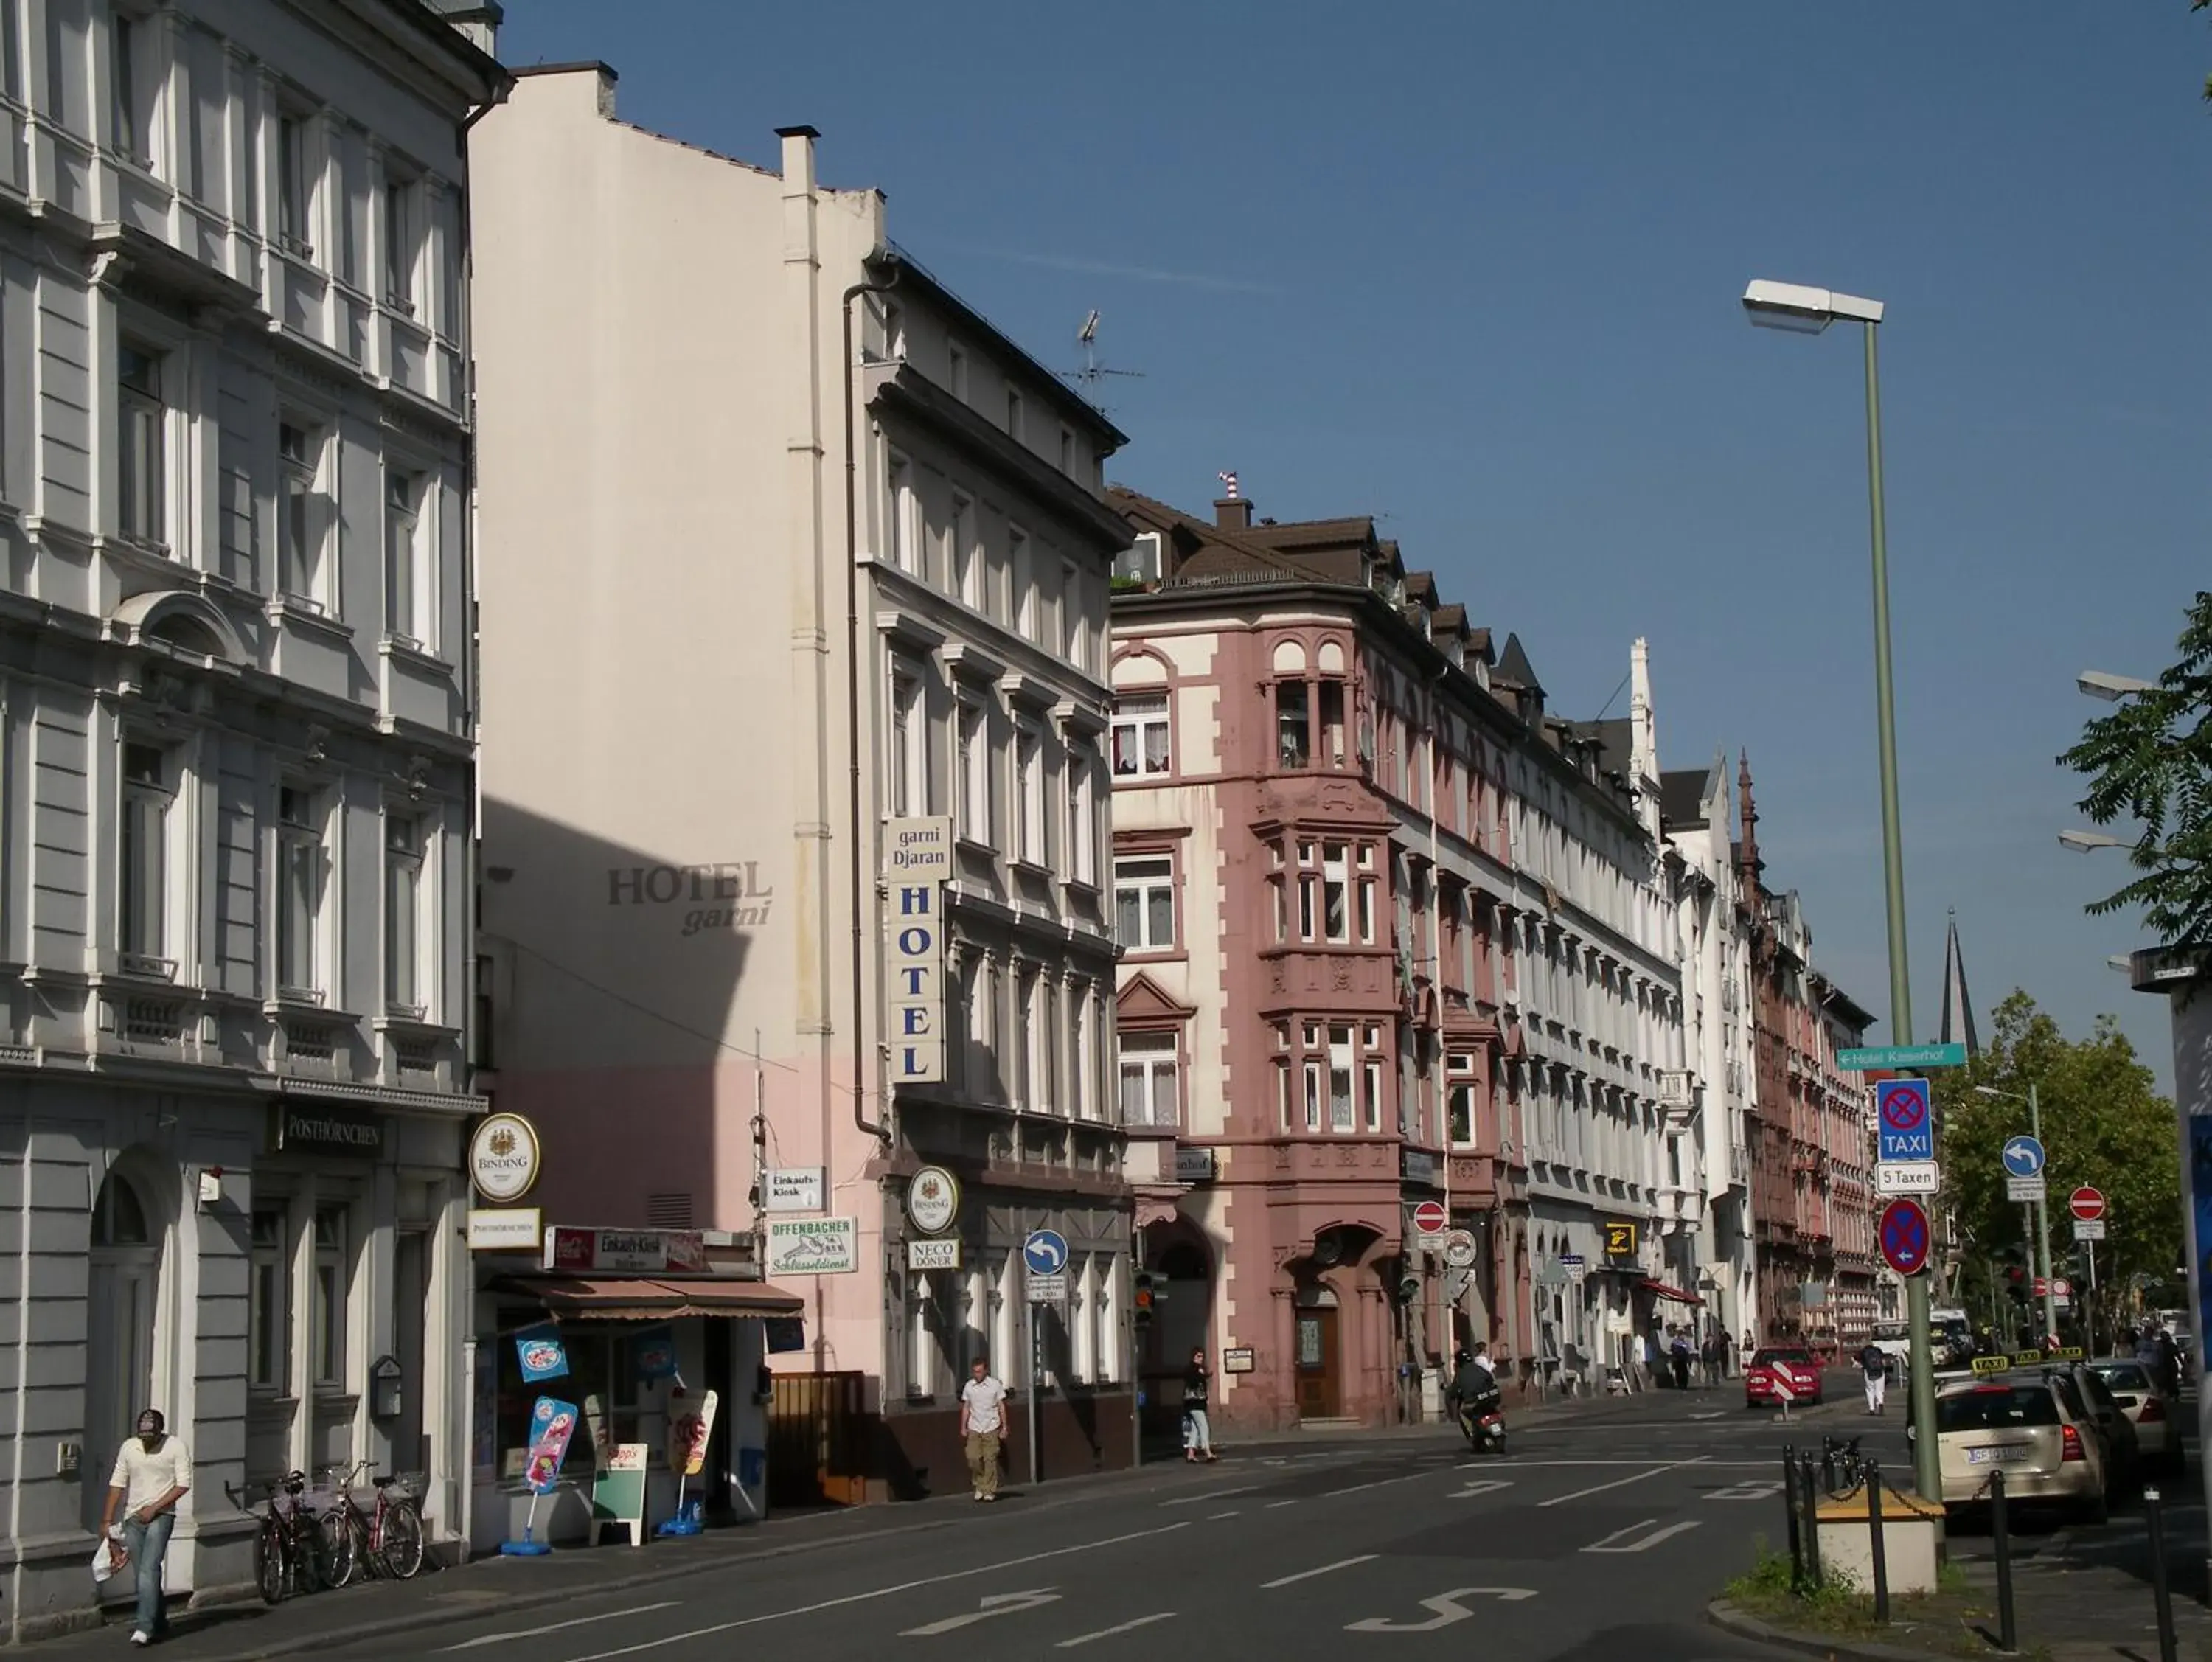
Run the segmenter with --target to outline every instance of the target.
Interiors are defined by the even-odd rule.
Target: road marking
[[[1581,1549],[1585,1553],[1623,1554],[1643,1552],[1671,1537],[1699,1526],[1698,1520],[1683,1521],[1662,1528],[1632,1541],[1622,1543],[1620,1537],[1636,1531],[1650,1529],[1658,1520],[1648,1518],[1613,1532],[1598,1543]]]
[[[1426,1477],[1435,1475],[1432,1470],[1425,1470],[1395,1476],[1377,1479],[1326,1492],[1317,1498],[1331,1498]]]
[[[1160,1502],[1161,1507],[1173,1507],[1200,1503],[1251,1492],[1260,1488],[1261,1485],[1255,1483],[1176,1498]]]
[[[1471,1479],[1464,1488],[1445,1497],[1454,1499],[1472,1497],[1513,1487],[1510,1480],[1493,1479]]]
[[[1540,1507],[1547,1508],[1590,1495],[1627,1486],[1668,1471],[1705,1463],[1705,1457],[1693,1457],[1689,1459],[1652,1467],[1632,1476],[1580,1490],[1538,1503]]]
[[[1784,1487],[1781,1482],[1771,1480],[1747,1480],[1741,1482],[1710,1491],[1705,1497],[1707,1501],[1764,1501],[1779,1494]]]
[[[1463,1598],[1481,1596],[1496,1598],[1507,1602],[1519,1602],[1537,1596],[1533,1589],[1466,1586],[1419,1601],[1421,1606],[1435,1613],[1430,1620],[1419,1622],[1397,1622],[1383,1618],[1369,1618],[1346,1624],[1346,1631],[1413,1633],[1433,1631],[1472,1617],[1476,1613],[1456,1601]]]
[[[568,1662],[604,1662],[726,1632],[866,1602],[913,1590],[1002,1572],[1032,1563],[1091,1552],[1105,1547],[1172,1532],[1191,1526],[1187,1519],[1168,1525],[1130,1532],[1079,1544],[987,1563],[933,1576],[921,1578],[788,1609],[742,1618],[573,1659]]]
[[[1291,1507],[1298,1503],[1298,1496],[1267,1503],[1266,1509],[1276,1509]]]
[[[1340,1561],[1261,1584],[1263,1590],[1276,1589],[1340,1569],[1352,1567],[1374,1560],[1378,1555],[1368,1554]]]
[[[1241,1509],[1233,1508],[1209,1515],[1207,1521],[1216,1521],[1241,1516]]]
[[[1688,1417],[1693,1421],[1711,1421],[1724,1417],[1728,1410],[1711,1410],[1692,1414]]]
[[[1174,1617],[1174,1612],[1160,1612],[1136,1618],[1115,1626],[1059,1641],[1057,1648],[1072,1648],[1101,1639],[1122,1634]]]
[[[677,1607],[682,1601],[662,1601],[625,1610],[567,1620],[530,1629],[484,1635],[442,1648],[445,1652],[457,1652],[532,1638],[582,1626]]]
[[[1060,1597],[1054,1589],[1043,1589],[982,1596],[976,1611],[949,1617],[925,1625],[901,1631],[900,1636],[935,1636],[983,1621],[1058,1602]]]

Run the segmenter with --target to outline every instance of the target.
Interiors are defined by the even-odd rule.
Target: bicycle
[[[1829,1491],[1834,1493],[1857,1488],[1863,1484],[1867,1461],[1860,1451],[1861,1437],[1843,1440],[1823,1436],[1822,1464],[1830,1475]]]
[[[410,1580],[422,1569],[425,1555],[424,1535],[417,1498],[398,1475],[370,1476],[376,1497],[373,1512],[366,1515],[352,1498],[353,1486],[374,1471],[374,1463],[363,1458],[349,1467],[332,1466],[328,1471],[337,1495],[335,1504],[323,1515],[320,1526],[331,1586],[343,1587],[362,1574]]]
[[[250,1510],[256,1505],[265,1505],[257,1537],[255,1558],[256,1584],[265,1604],[274,1606],[296,1592],[313,1592],[324,1579],[319,1529],[315,1515],[305,1508],[300,1499],[306,1488],[305,1475],[295,1470],[281,1478],[259,1486],[267,1492],[260,1503],[250,1500],[251,1488],[234,1489],[227,1482],[223,1486],[225,1494],[240,1510]],[[280,1497],[290,1499],[289,1511]]]

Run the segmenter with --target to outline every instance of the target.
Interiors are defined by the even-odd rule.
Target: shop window
[[[343,1204],[320,1207],[315,1213],[311,1358],[316,1388],[325,1391],[343,1391],[345,1384],[345,1349],[349,1275],[347,1251],[348,1210]]]
[[[520,1478],[526,1456],[531,1409],[538,1395],[548,1394],[579,1404],[586,1420],[572,1439],[562,1470],[571,1478],[586,1477],[595,1468],[599,1440],[609,1445],[641,1440],[640,1386],[635,1377],[629,1333],[599,1335],[569,1324],[562,1334],[571,1373],[561,1379],[532,1385],[523,1382],[514,1333],[546,1320],[543,1310],[509,1306],[498,1312],[498,1336],[479,1338],[479,1346],[491,1346],[496,1356],[495,1414],[497,1469],[504,1479]]]
[[[252,1215],[250,1243],[249,1385],[255,1389],[284,1394],[289,1388],[290,1272],[286,1245],[288,1215],[282,1207],[257,1208]]]

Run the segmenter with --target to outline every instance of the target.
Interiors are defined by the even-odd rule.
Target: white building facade
[[[1751,943],[1754,899],[1744,895],[1731,832],[1735,822],[1725,755],[1717,753],[1709,769],[1665,771],[1661,776],[1664,831],[1670,855],[1679,866],[1678,907],[1684,1003],[1686,1080],[1675,1119],[1686,1178],[1703,1197],[1703,1218],[1694,1237],[1699,1283],[1714,1326],[1732,1339],[1759,1325],[1755,1303],[1756,1258],[1751,1215],[1752,1149],[1756,1141],[1755,1012],[1751,990]]]
[[[0,932],[12,987],[0,1040],[0,1195],[4,1196],[6,1349],[5,1622],[18,1639],[95,1617],[86,1568],[112,1459],[141,1408],[161,1409],[197,1461],[167,1563],[175,1597],[252,1583],[252,1523],[224,1488],[330,1463],[421,1473],[434,1537],[458,1532],[466,1405],[460,1379],[469,989],[471,753],[464,123],[501,91],[498,66],[441,16],[404,0],[165,6],[26,0],[8,9],[2,102],[23,139],[0,152]],[[380,1361],[400,1371],[397,1397],[368,1389]]]
[[[1127,1463],[1131,1452],[1128,1184],[1109,1093],[1115,952],[1105,894],[1108,582],[1127,532],[1100,500],[1101,465],[1121,436],[1066,386],[887,240],[882,195],[819,185],[811,129],[783,130],[777,172],[736,161],[616,120],[613,70],[593,64],[530,71],[477,135],[484,686],[485,931],[499,1104],[530,1116],[544,1139],[547,1222],[750,1233],[812,1217],[838,1263],[793,1270],[769,1239],[767,1277],[805,1298],[805,1348],[772,1359],[778,1371],[860,1382],[832,1436],[872,1451],[848,1476],[872,1499],[963,1485],[954,1392],[977,1355],[1024,1393],[1033,1384],[1019,1245],[1046,1225],[1068,1241],[1067,1297],[1044,1318],[1046,1470]],[[910,1178],[933,1166],[958,1182],[957,1218],[924,1251],[903,1202]],[[936,824],[947,869],[917,889],[890,863],[899,826]],[[816,1175],[819,1203],[788,1218],[763,1215],[759,1164]],[[909,922],[937,907],[945,927],[921,967],[891,961]],[[508,1318],[488,1294],[478,1330],[495,1334]]]

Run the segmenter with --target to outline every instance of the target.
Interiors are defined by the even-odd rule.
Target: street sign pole
[[[2045,1286],[2044,1306],[2045,1336],[2056,1336],[2057,1329],[2055,1292],[2051,1289],[2053,1271],[2051,1253],[2049,1222],[2049,1205],[2046,1190],[2045,1200],[2036,1208],[2040,1266]],[[2030,1082],[2027,1090],[2031,1122],[2031,1133],[2039,1145],[2042,1144],[2038,1089],[2035,1082]]]

